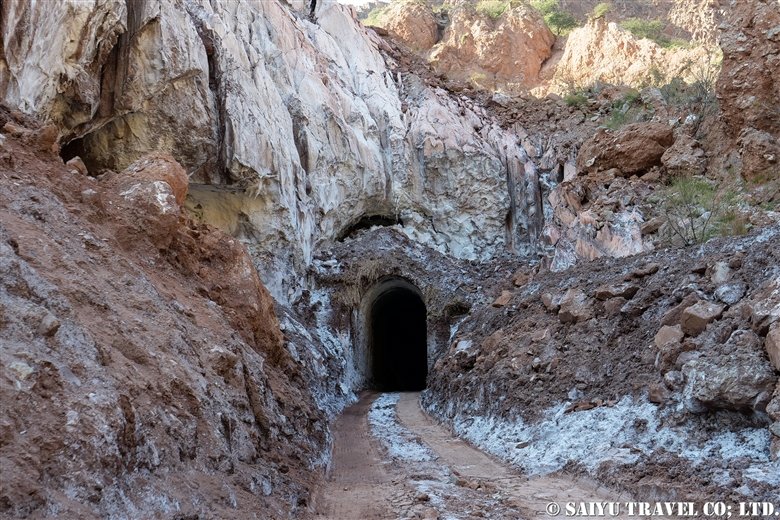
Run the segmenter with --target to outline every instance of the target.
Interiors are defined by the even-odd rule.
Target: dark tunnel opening
[[[369,345],[371,356],[371,372],[374,389],[381,391],[418,391],[425,388],[427,375],[427,348],[426,307],[419,294],[412,289],[401,286],[394,286],[380,293],[371,306],[369,318]]]

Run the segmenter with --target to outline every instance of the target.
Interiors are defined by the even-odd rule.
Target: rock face
[[[363,29],[346,8],[331,1],[318,1],[310,19],[310,6],[298,1],[292,7],[277,0],[258,2],[117,2],[58,4],[46,10],[38,3],[15,11],[5,2],[0,27],[6,45],[2,49],[5,71],[0,96],[7,104],[57,124],[65,158],[80,156],[93,175],[105,168],[120,171],[150,152],[168,153],[184,167],[192,183],[189,205],[224,230],[252,242],[251,253],[271,292],[283,302],[297,298],[303,289],[296,280],[281,273],[305,271],[316,248],[333,243],[370,216],[403,223],[403,232],[458,258],[486,258],[507,246],[520,249],[536,242],[542,225],[522,223],[542,218],[536,170],[513,133],[504,130],[473,104],[391,71],[378,49],[386,44],[370,30]],[[503,24],[518,24],[516,38],[524,38],[525,17],[506,14]],[[35,45],[44,34],[50,46]],[[507,213],[513,223],[507,231]],[[517,57],[517,67],[527,62]]]
[[[377,26],[386,30],[395,38],[407,45],[410,49],[420,52],[428,51],[437,43],[439,30],[435,15],[429,5],[413,0],[402,0],[388,5],[383,11],[380,19],[376,21]]]
[[[588,22],[585,26],[575,29],[570,33],[563,53],[555,68],[551,90],[558,92],[566,92],[575,87],[585,87],[599,81],[616,84],[640,86],[652,79],[651,70],[667,79],[676,77],[687,78],[690,73],[689,69],[691,62],[700,63],[706,62],[706,53],[702,48],[686,49],[665,49],[647,39],[638,39],[612,22],[608,22],[603,19],[596,19]]]
[[[780,371],[780,326],[775,326],[770,329],[765,340],[765,348],[768,356],[775,370]]]
[[[685,395],[688,400],[688,406],[694,411],[699,411],[699,407],[743,410],[748,409],[764,410],[770,400],[777,378],[772,369],[762,356],[759,348],[760,340],[752,331],[739,330],[734,332],[725,345],[724,353],[698,358],[683,364],[682,371],[686,379]]]
[[[662,123],[635,123],[624,126],[614,133],[606,129],[602,129],[582,145],[577,161],[578,172],[596,172],[615,169],[618,175],[627,176],[644,173],[652,167],[659,165],[664,154],[674,142],[673,129],[667,125]]]
[[[569,181],[564,181],[552,190],[548,198],[551,209],[551,216],[545,224],[543,236],[554,249],[550,265],[552,270],[559,271],[572,266],[580,259],[592,260],[603,256],[624,257],[653,249],[652,243],[644,239],[642,229],[646,223],[643,214],[637,210],[636,203],[643,194],[649,192],[649,185],[641,179],[625,179],[619,170],[613,169],[587,176],[579,176]]]
[[[705,152],[694,139],[682,133],[674,142],[661,156],[661,162],[670,176],[687,176],[700,175],[704,173],[706,166]]]
[[[777,141],[780,136],[780,119],[777,112],[777,101],[780,97],[780,80],[776,74],[780,61],[780,7],[777,2],[770,0],[760,0],[751,2],[723,1],[726,18],[721,28],[719,42],[723,52],[723,66],[716,87],[722,113],[733,138],[738,139],[742,153],[743,166],[742,175],[747,179],[770,179],[780,177],[780,146]]]
[[[0,517],[118,518],[250,516],[260,510],[265,517],[299,516],[306,512],[312,482],[328,440],[326,416],[313,394],[314,372],[338,373],[339,369],[327,364],[325,351],[311,340],[295,349],[292,339],[282,334],[272,297],[262,284],[243,245],[220,231],[185,219],[180,208],[187,186],[183,168],[168,156],[149,156],[123,171],[96,179],[66,168],[57,156],[33,150],[20,137],[4,139],[0,178],[14,177],[14,182],[0,184],[0,404]]]
[[[525,3],[513,3],[495,19],[475,11],[473,3],[461,1],[455,3],[450,13],[450,22],[445,31],[441,42],[431,51],[429,59],[434,69],[456,79],[469,80],[481,86],[521,92],[538,84],[541,66],[550,56],[555,37],[545,24],[539,13]]]

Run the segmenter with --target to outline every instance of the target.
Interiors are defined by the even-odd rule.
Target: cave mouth
[[[419,391],[425,389],[428,368],[427,357],[427,341],[426,308],[420,293],[410,284],[399,281],[386,281],[371,304],[368,319],[368,332],[372,388],[379,391]]]
[[[359,232],[376,226],[385,227],[400,225],[403,227],[403,222],[399,217],[379,214],[372,215],[365,215],[339,233],[336,239],[337,241],[342,242],[349,238],[355,237]]]

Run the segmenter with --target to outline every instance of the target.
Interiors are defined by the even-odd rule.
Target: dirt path
[[[335,424],[333,458],[327,481],[316,499],[318,519],[359,519],[363,520],[416,518],[431,519],[464,519],[477,518],[508,519],[548,517],[545,509],[549,503],[609,501],[627,501],[629,497],[616,495],[591,483],[560,476],[550,476],[530,479],[457,438],[421,411],[418,393],[390,394],[367,393],[354,405],[346,410]]]

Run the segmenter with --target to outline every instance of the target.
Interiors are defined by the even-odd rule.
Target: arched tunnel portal
[[[364,304],[365,341],[367,352],[369,384],[373,389],[381,391],[417,391],[425,388],[428,369],[428,358],[426,306],[421,293],[417,287],[402,278],[387,278],[377,283],[367,294]]]

